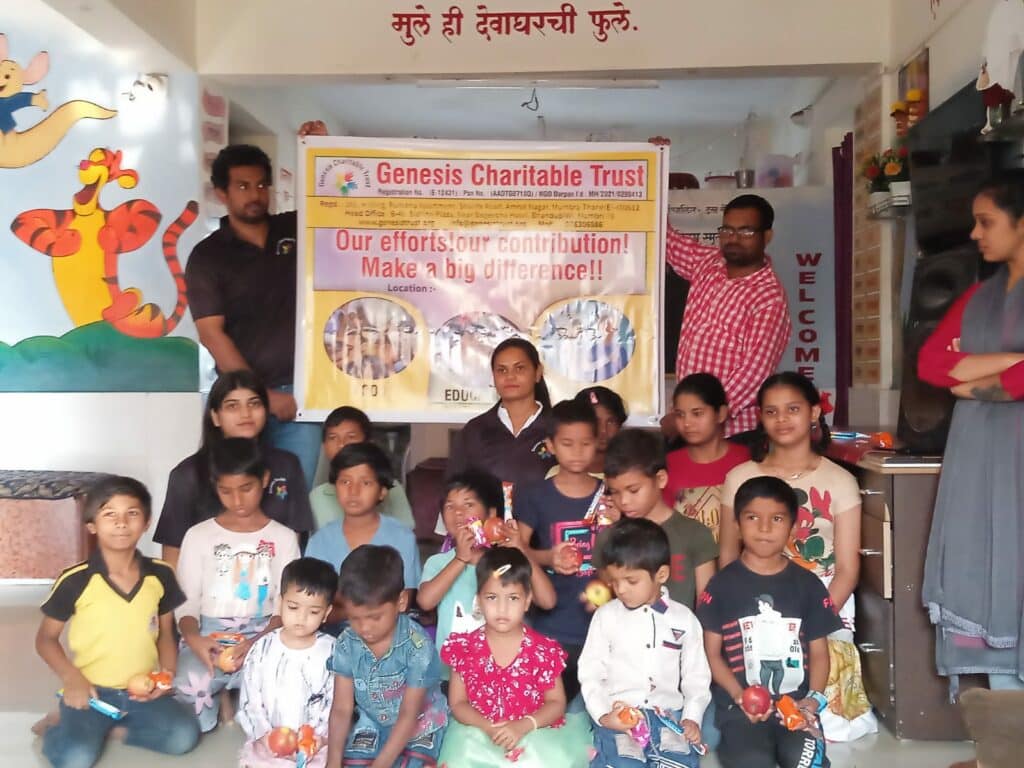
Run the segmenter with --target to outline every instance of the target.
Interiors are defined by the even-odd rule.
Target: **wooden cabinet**
[[[949,702],[948,679],[936,674],[934,629],[922,604],[921,589],[926,551],[938,481],[939,460],[895,456],[881,452],[864,454],[855,464],[845,461],[844,465],[857,476],[861,488],[863,511],[860,584],[855,594],[857,613],[855,641],[860,652],[867,693],[884,725],[898,738],[925,740],[960,740],[968,738],[957,707]]]

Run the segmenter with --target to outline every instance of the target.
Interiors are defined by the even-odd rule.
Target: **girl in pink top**
[[[437,764],[454,768],[504,767],[514,760],[519,768],[541,768],[546,765],[585,768],[589,763],[592,744],[587,720],[583,713],[566,714],[566,698],[560,677],[567,657],[557,641],[537,633],[522,622],[530,605],[532,565],[518,549],[502,547],[488,549],[476,566],[478,590],[476,599],[486,624],[470,633],[452,633],[441,649],[441,660],[451,668],[449,699],[452,715]]]
[[[708,373],[696,373],[685,377],[676,386],[673,396],[673,413],[677,430],[687,444],[683,448],[669,453],[666,458],[668,481],[663,491],[665,503],[687,517],[697,520],[709,528],[717,542],[719,537],[722,486],[728,471],[750,459],[749,451],[745,446],[732,443],[725,438],[725,425],[730,415],[724,387],[718,378]]]

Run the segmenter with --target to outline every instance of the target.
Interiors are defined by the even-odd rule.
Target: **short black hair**
[[[368,442],[348,444],[339,451],[331,461],[328,482],[335,483],[341,471],[365,464],[371,467],[375,474],[380,485],[385,488],[389,489],[393,487],[395,483],[394,471],[390,460],[384,451],[378,445]]]
[[[773,229],[775,215],[774,210],[770,203],[761,196],[753,194],[743,194],[734,198],[728,202],[723,211],[723,215],[735,209],[752,209],[758,211],[760,228],[761,232]]]
[[[246,144],[232,144],[221,149],[211,165],[211,183],[216,189],[227,190],[231,168],[249,166],[258,166],[264,170],[265,180],[268,185],[273,183],[273,174],[271,162],[266,153],[257,146]]]
[[[365,544],[358,547],[350,552],[341,565],[338,578],[338,591],[345,600],[355,605],[373,607],[398,601],[405,587],[403,561],[398,551],[394,547]]]
[[[151,518],[152,507],[151,496],[145,485],[132,477],[111,475],[102,478],[93,483],[87,490],[82,512],[82,517],[84,524],[94,522],[97,512],[115,496],[121,495],[131,497],[137,500],[142,508],[144,519],[148,523]]]
[[[601,406],[607,408],[620,427],[626,422],[628,416],[625,404],[622,398],[619,394],[607,387],[598,385],[585,388],[576,393],[574,400],[587,403],[594,407]]]
[[[449,493],[456,490],[468,490],[476,495],[486,510],[494,509],[501,515],[504,508],[504,496],[502,482],[488,471],[472,468],[454,475],[447,481],[441,500],[442,509],[446,501]]]
[[[648,477],[654,477],[658,472],[666,469],[666,463],[663,442],[660,436],[648,431],[634,428],[622,430],[609,442],[605,457],[605,465],[604,470],[606,478],[613,478],[635,469],[639,470]]]
[[[779,478],[768,476],[758,476],[749,479],[740,485],[735,495],[733,505],[735,516],[738,522],[742,513],[754,499],[765,498],[778,502],[784,506],[793,524],[796,520],[799,504],[796,493],[790,485]]]
[[[322,442],[326,440],[328,430],[341,424],[346,421],[350,421],[355,423],[359,426],[363,433],[364,441],[368,441],[371,437],[372,425],[370,420],[366,413],[359,409],[352,406],[342,406],[334,409],[326,418],[322,428]]]
[[[338,588],[338,574],[330,564],[320,559],[309,557],[302,557],[292,561],[285,566],[282,572],[280,594],[283,595],[289,587],[293,587],[306,594],[325,598],[330,605]]]
[[[262,480],[267,470],[263,453],[257,440],[250,438],[224,438],[209,446],[209,470],[211,482],[215,484],[221,477],[236,475],[252,476]]]
[[[552,407],[548,425],[548,437],[553,439],[560,427],[575,424],[588,424],[596,436],[598,428],[596,413],[591,403],[574,400],[562,400]]]
[[[671,553],[668,537],[661,526],[649,520],[641,518],[637,519],[623,518],[611,526],[602,538],[599,559],[602,567],[613,566],[643,570],[654,576],[661,567],[671,565]]]
[[[688,375],[678,382],[673,393],[673,404],[678,397],[683,394],[688,394],[696,396],[706,405],[717,410],[728,404],[726,392],[722,383],[717,377],[712,374],[704,372],[699,372]]]
[[[477,564],[475,568],[478,592],[482,589],[488,580],[496,575],[496,571],[508,566],[507,570],[496,576],[504,587],[515,583],[521,586],[527,595],[531,594],[531,587],[532,567],[529,561],[521,551],[515,548],[497,546],[486,550]]]

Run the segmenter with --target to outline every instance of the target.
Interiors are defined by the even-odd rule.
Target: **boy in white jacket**
[[[639,768],[643,766],[682,766],[696,768],[699,764],[700,722],[710,699],[711,674],[703,646],[702,628],[691,610],[670,599],[664,585],[670,576],[670,553],[668,539],[660,526],[644,519],[623,519],[612,527],[602,543],[601,557],[605,576],[618,598],[596,610],[579,663],[579,678],[586,708],[595,722],[595,754],[591,768]],[[649,740],[638,735],[649,728]],[[638,730],[634,725],[638,717],[643,722]]]

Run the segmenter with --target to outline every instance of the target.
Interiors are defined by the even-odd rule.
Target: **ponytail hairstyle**
[[[757,402],[759,409],[763,407],[763,402],[767,392],[777,387],[789,387],[800,393],[810,406],[822,406],[822,399],[819,391],[809,378],[795,372],[787,371],[770,375],[762,384],[757,393]],[[763,462],[769,451],[769,439],[760,419],[756,429],[756,437],[752,444],[751,455],[755,462]],[[822,456],[831,442],[831,435],[823,408],[818,419],[819,438],[811,442],[812,451]]]
[[[688,375],[677,384],[673,393],[673,403],[681,394],[690,394],[700,399],[703,403],[717,412],[728,405],[727,395],[723,385],[717,377],[709,373],[701,372]]]
[[[606,408],[617,422],[620,428],[624,425],[628,417],[625,403],[619,394],[605,386],[596,385],[582,389],[575,395],[574,400],[588,404],[593,407],[600,406]]]
[[[977,189],[976,196],[987,196],[996,206],[1008,214],[1014,221],[1024,218],[1024,173],[1018,172],[1004,172],[987,180]]]
[[[532,343],[521,337],[513,336],[506,339],[497,345],[492,353],[490,363],[493,371],[497,356],[509,349],[516,349],[523,352],[536,369],[541,369],[541,361],[537,350]],[[534,397],[541,405],[544,412],[550,411],[552,406],[548,388],[542,374],[539,381],[535,383]]]

